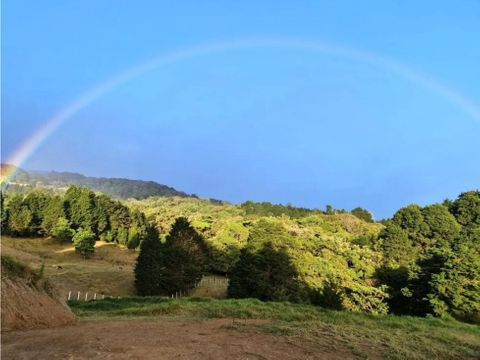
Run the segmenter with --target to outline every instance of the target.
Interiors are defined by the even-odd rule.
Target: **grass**
[[[34,270],[22,263],[5,254],[1,254],[1,268],[2,288],[3,286],[3,281],[9,280],[15,282],[19,281],[25,285],[35,288],[41,291],[44,291],[48,294],[54,296],[56,295],[54,286],[52,286],[51,282],[44,278],[43,269],[43,262],[38,270]]]
[[[327,348],[333,351],[337,349],[347,349],[353,354],[362,358],[413,359],[480,359],[480,327],[463,323],[432,318],[401,317],[388,315],[380,316],[327,310],[313,306],[283,302],[264,302],[253,299],[232,299],[218,300],[202,298],[193,298],[171,299],[159,297],[108,299],[92,302],[70,302],[71,309],[82,319],[128,319],[142,317],[150,318],[160,316],[169,316],[200,319],[230,318],[235,319],[263,319],[272,321],[259,325],[245,324],[241,322],[231,323],[234,329],[242,331],[261,331],[280,336],[285,336],[308,344],[313,348]]]
[[[44,276],[57,286],[65,298],[69,291],[76,292],[86,292],[125,297],[135,296],[134,279],[134,267],[138,253],[119,246],[101,241],[97,241],[94,255],[89,259],[85,260],[82,256],[76,253],[72,244],[62,244],[52,239],[38,238],[17,238],[2,236],[1,243],[1,253],[20,261],[40,274],[43,265]],[[221,284],[222,277],[209,276],[208,278],[219,280],[215,285],[204,285],[194,290],[193,296],[225,297],[227,284]]]
[[[87,291],[107,294],[113,296],[132,296],[136,293],[133,284],[133,270],[138,252],[134,252],[125,248],[121,248],[101,241],[97,241],[95,252],[91,259],[86,260],[75,252],[72,244],[61,244],[54,240],[41,238],[15,238],[2,236],[1,252],[20,261],[36,271],[40,270],[44,262],[44,275],[59,287],[60,292],[67,293],[71,291]]]

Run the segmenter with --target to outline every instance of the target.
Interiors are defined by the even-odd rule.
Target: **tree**
[[[455,217],[459,224],[469,227],[473,227],[480,226],[480,191],[471,191],[465,192],[459,195],[457,199],[451,204],[449,210]]]
[[[150,228],[145,239],[141,244],[140,252],[135,269],[135,285],[139,295],[170,295],[178,291],[182,291],[186,292],[193,288],[201,279],[203,275],[205,255],[205,245],[203,239],[190,224],[186,218],[181,217],[177,218],[166,238],[166,242],[162,244],[158,238],[158,233]]]
[[[231,270],[228,291],[228,296],[235,298],[245,298],[250,297],[257,298],[264,301],[300,301],[305,298],[305,294],[300,285],[298,279],[298,273],[286,249],[282,247],[276,249],[271,242],[266,242],[258,251],[254,248],[250,247],[242,249],[238,260]]]
[[[421,207],[415,204],[411,204],[406,207],[399,209],[394,215],[392,220],[398,225],[402,228],[408,230],[410,234],[415,235],[422,231],[424,222],[423,213],[422,215]]]
[[[465,232],[454,247],[453,251],[448,253],[439,272],[433,275],[429,285],[430,290],[427,298],[434,314],[442,317],[450,315],[460,320],[469,322],[480,323],[480,228],[472,233]]]
[[[126,228],[122,227],[121,227],[117,229],[116,236],[116,240],[118,244],[123,245],[127,245],[128,239],[128,231]]]
[[[87,189],[74,186],[71,186],[67,191],[65,195],[65,199],[67,206],[69,219],[73,228],[76,229],[82,228],[83,229],[88,229],[93,232],[95,231],[95,221],[94,217],[95,211],[95,194],[91,191]]]
[[[381,248],[383,252],[385,261],[389,265],[407,265],[415,259],[416,252],[406,230],[399,226],[396,222],[389,221],[385,223],[385,229],[381,232],[379,237],[381,241]]]
[[[8,205],[8,229],[13,235],[20,236],[25,236],[34,235],[33,215],[30,209],[24,204],[22,195],[17,194],[9,198]]]
[[[140,244],[141,240],[141,236],[138,229],[135,225],[133,225],[129,228],[128,233],[127,249],[136,249]]]
[[[86,258],[90,257],[94,252],[96,237],[92,231],[88,229],[79,229],[73,237],[73,243],[76,251],[82,255]]]
[[[165,287],[166,294],[178,291],[188,291],[194,287],[201,279],[204,271],[206,254],[206,248],[203,237],[194,229],[185,217],[178,217],[172,227],[170,232],[167,236],[164,248],[165,262],[165,276],[168,282]]]
[[[43,210],[43,218],[41,223],[41,227],[43,234],[53,235],[51,230],[56,226],[59,219],[67,217],[65,209],[65,202],[61,196],[53,196]]]
[[[461,227],[457,222],[455,218],[448,210],[445,206],[438,204],[432,204],[421,209],[425,225],[422,230],[422,239],[424,239],[424,246],[428,246],[443,247],[453,243],[460,233]]]
[[[43,192],[37,191],[31,191],[24,197],[23,204],[29,209],[32,216],[30,227],[32,232],[36,234],[42,234],[41,227],[42,221],[44,214],[44,210],[48,205],[51,200],[51,196]]]
[[[163,275],[164,269],[164,260],[163,247],[160,241],[158,232],[155,228],[151,227],[147,229],[147,234],[140,246],[140,252],[134,269],[135,277],[135,285],[138,295],[144,296],[161,294],[164,290],[164,285],[163,283],[165,279]]]
[[[8,229],[8,223],[9,213],[7,208],[5,205],[5,196],[3,192],[4,191],[0,191],[0,197],[1,213],[1,217],[0,221],[1,227],[1,233],[5,233]]]
[[[351,211],[351,214],[362,220],[367,222],[372,223],[374,222],[373,215],[367,210],[360,207],[357,207]]]
[[[70,227],[70,223],[66,218],[62,217],[60,217],[57,221],[56,225],[52,228],[50,232],[53,237],[61,242],[70,242],[75,234],[75,231]]]

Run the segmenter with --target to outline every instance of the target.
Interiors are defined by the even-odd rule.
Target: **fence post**
[[[71,298],[71,291],[69,291],[68,296],[68,300],[72,299]]]
[[[94,295],[93,300],[96,300],[97,295],[95,292]]]
[[[77,297],[77,301],[79,301],[80,297],[80,291],[78,291]]]
[[[88,296],[88,292],[86,292],[85,297],[85,301],[87,301]]]
[[[105,295],[103,293],[102,298],[102,300],[105,299]]]

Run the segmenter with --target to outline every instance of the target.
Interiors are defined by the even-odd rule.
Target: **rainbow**
[[[15,165],[2,174],[1,182],[8,182],[16,172],[16,166],[20,166],[43,143],[63,124],[69,120],[77,113],[120,85],[165,65],[204,55],[232,50],[251,48],[270,48],[306,50],[346,58],[365,63],[387,70],[407,79],[416,84],[440,96],[475,120],[480,121],[480,107],[472,101],[438,81],[390,58],[385,57],[369,52],[335,44],[287,38],[254,38],[244,40],[202,45],[182,49],[165,54],[129,69],[88,90],[68,104],[48,120],[20,146],[8,160],[7,163]]]

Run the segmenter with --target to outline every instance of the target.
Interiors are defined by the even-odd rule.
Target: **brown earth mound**
[[[76,323],[76,318],[65,303],[60,300],[56,295],[55,288],[47,281],[43,279],[34,272],[9,258],[2,256],[1,297],[1,331],[20,330],[42,328],[70,325]]]

